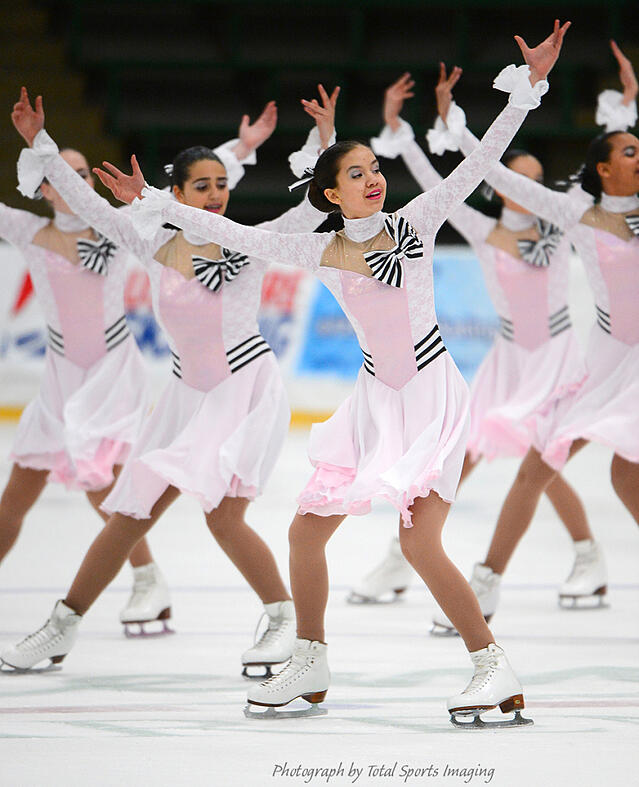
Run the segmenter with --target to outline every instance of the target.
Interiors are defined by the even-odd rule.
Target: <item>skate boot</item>
[[[501,575],[495,573],[486,565],[476,563],[469,583],[478,600],[482,614],[488,623],[496,610],[499,600]],[[453,624],[440,609],[434,617],[430,633],[436,636],[457,636],[458,634]]]
[[[296,639],[296,623],[294,606],[292,601],[287,600],[263,605],[268,619],[268,626],[258,641],[257,634],[262,618],[260,618],[256,632],[256,640],[254,646],[242,654],[242,675],[247,678],[263,680],[272,677],[271,665],[282,663],[290,659]],[[263,668],[260,674],[253,674],[249,673],[249,667]]]
[[[325,714],[326,710],[318,706],[325,698],[330,682],[330,675],[327,659],[327,645],[321,642],[297,638],[295,642],[291,658],[282,671],[263,682],[251,688],[248,693],[248,704],[245,709],[245,715],[250,718],[274,718],[293,717]],[[311,709],[275,712],[274,708],[283,706],[300,697],[312,705]],[[257,712],[250,706],[260,706],[268,708],[267,712]]]
[[[571,573],[559,590],[559,605],[566,608],[593,607],[600,607],[605,606],[605,597],[607,590],[607,575],[605,561],[600,546],[593,540],[586,539],[574,542],[575,552],[575,561]]]
[[[453,725],[463,728],[506,727],[534,724],[532,720],[521,717],[521,711],[525,707],[521,685],[510,666],[502,649],[491,642],[486,648],[469,653],[475,668],[473,678],[462,693],[449,699],[447,704]],[[498,706],[504,714],[514,711],[513,719],[502,721],[485,721],[481,719],[481,714]]]
[[[55,605],[51,615],[44,626],[15,645],[7,649],[0,655],[0,659],[4,665],[19,671],[31,669],[45,659],[49,659],[50,663],[46,669],[53,665],[61,663],[72,648],[77,638],[79,624],[82,618],[60,599]]]
[[[149,564],[133,568],[134,583],[131,595],[125,607],[120,614],[120,621],[124,624],[125,636],[129,637],[150,636],[155,636],[174,633],[167,625],[167,621],[171,616],[170,598],[167,585],[159,569],[154,562]],[[155,621],[161,621],[162,627],[159,631],[149,630],[146,626]],[[138,631],[134,631],[133,625],[138,625]]]
[[[388,553],[381,563],[366,576],[357,587],[352,590],[347,598],[348,603],[387,603],[398,601],[401,595],[410,584],[416,574],[402,553],[399,538],[393,538]]]

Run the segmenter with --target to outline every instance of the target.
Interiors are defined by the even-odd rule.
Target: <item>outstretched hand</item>
[[[572,23],[568,22],[561,26],[559,20],[555,19],[553,33],[536,47],[529,48],[523,38],[517,35],[513,36],[521,50],[525,61],[530,68],[530,81],[533,86],[540,80],[545,79],[552,69],[559,56],[565,34]]]
[[[619,78],[624,90],[624,96],[623,103],[627,105],[633,102],[636,98],[639,89],[637,80],[632,63],[623,53],[615,41],[610,41],[611,50],[619,65]]]
[[[383,116],[385,124],[389,126],[393,132],[397,131],[400,125],[399,119],[403,106],[405,100],[414,96],[412,90],[415,84],[409,72],[405,72],[400,78],[386,89],[384,96]]]
[[[335,113],[337,101],[341,88],[337,85],[329,96],[322,84],[318,84],[318,90],[320,97],[321,105],[316,98],[309,101],[305,99],[301,100],[305,112],[314,119],[320,134],[321,144],[322,149],[326,149],[330,145],[330,141],[335,129]]]
[[[249,115],[243,115],[238,132],[239,142],[232,151],[240,161],[246,157],[265,142],[273,133],[277,124],[277,107],[275,101],[269,101],[260,115],[255,122],[251,124]]]
[[[145,180],[135,155],[131,155],[132,175],[127,175],[113,165],[108,162],[104,161],[103,166],[110,171],[107,172],[97,167],[93,168],[93,172],[97,175],[100,180],[113,194],[117,199],[125,203],[131,203],[135,197],[140,197],[142,189],[145,187]]]
[[[31,105],[26,87],[22,86],[18,102],[14,105],[11,117],[12,121],[16,129],[25,140],[30,147],[36,135],[44,126],[44,122],[45,118],[44,114],[42,96],[37,96],[35,100],[35,110]]]
[[[435,88],[436,100],[438,113],[442,121],[446,122],[448,114],[453,98],[452,92],[453,88],[459,80],[462,74],[462,70],[459,66],[454,66],[449,76],[446,75],[446,67],[444,63],[440,62],[439,80]]]

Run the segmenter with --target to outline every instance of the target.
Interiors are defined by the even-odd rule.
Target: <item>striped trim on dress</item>
[[[414,345],[415,358],[417,365],[417,370],[420,371],[433,361],[446,350],[437,325],[435,325],[427,335]],[[363,364],[366,371],[375,377],[375,369],[372,355],[361,348],[363,356]]]

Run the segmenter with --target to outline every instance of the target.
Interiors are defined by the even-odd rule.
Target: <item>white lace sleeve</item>
[[[132,213],[132,219],[144,234],[153,234],[158,223],[169,222],[210,241],[256,258],[304,268],[314,272],[319,268],[322,252],[332,237],[332,233],[316,233],[310,232],[289,234],[269,231],[261,228],[246,226],[232,221],[222,216],[181,204],[171,198],[164,192],[151,188],[144,188],[142,200],[134,200],[135,213]]]
[[[480,212],[463,203],[452,211],[448,218],[449,223],[459,232],[469,244],[474,245],[483,242],[493,228],[495,222]],[[425,153],[417,142],[413,139],[403,145],[401,152],[402,159],[410,172],[422,189],[426,191],[439,185],[443,180],[442,176],[436,171]]]
[[[20,248],[27,246],[39,230],[48,223],[49,219],[39,216],[28,211],[11,208],[0,202],[0,237]]]
[[[486,132],[479,145],[451,174],[435,187],[416,198],[401,210],[401,214],[406,217],[419,233],[420,229],[433,235],[455,208],[463,202],[481,182],[492,165],[498,161],[526,117],[527,111],[508,103]]]
[[[564,192],[555,191],[527,177],[517,173],[500,163],[496,163],[486,174],[484,178],[489,185],[541,218],[565,230],[575,225],[584,213],[592,204],[592,197],[579,188]],[[466,127],[459,138],[460,148],[467,157],[479,146],[479,141]]]
[[[125,247],[141,260],[152,256],[159,244],[152,241],[144,241],[133,225],[127,212],[120,211],[99,195],[70,167],[58,153],[47,152],[41,156],[45,176],[57,190],[74,213],[89,222],[92,227],[117,245]],[[46,133],[41,130],[34,141],[33,151],[38,153],[41,144],[46,143],[49,152],[52,141],[48,138],[44,139],[40,136]]]

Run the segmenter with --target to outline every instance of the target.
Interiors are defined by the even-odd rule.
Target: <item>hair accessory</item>
[[[288,190],[292,191],[308,183],[313,179],[314,175],[314,168],[306,168],[303,173],[303,177],[299,180],[288,186]]]
[[[172,163],[163,166],[163,169],[167,176],[172,177],[173,173],[174,167]]]

